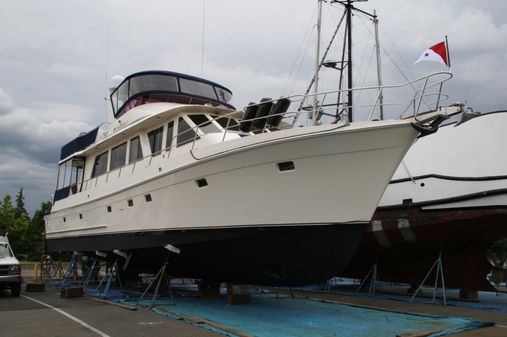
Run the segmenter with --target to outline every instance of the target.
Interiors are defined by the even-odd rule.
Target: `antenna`
[[[201,76],[204,76],[204,57],[205,37],[205,0],[202,0],[202,36],[201,55]]]

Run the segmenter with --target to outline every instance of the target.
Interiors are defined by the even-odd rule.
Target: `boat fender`
[[[448,118],[448,116],[446,115],[436,115],[429,118],[413,123],[412,124],[412,125],[420,134],[418,138],[420,138],[434,133],[438,130],[439,126],[444,120]]]
[[[284,116],[284,113],[287,112],[291,102],[288,98],[281,98],[274,104],[269,113],[269,117],[267,121],[267,124],[271,127],[277,128],[282,120]]]
[[[255,118],[256,118],[253,122],[253,126],[255,129],[259,129],[261,130],[265,128],[268,119],[263,117],[267,117],[272,108],[273,104],[271,98],[262,98],[258,106],[257,112]]]
[[[250,132],[253,122],[251,120],[255,118],[257,112],[258,106],[255,102],[250,102],[246,108],[239,126],[239,130],[246,133]]]

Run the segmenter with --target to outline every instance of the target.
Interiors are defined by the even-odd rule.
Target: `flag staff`
[[[451,70],[451,60],[449,50],[448,38],[446,34],[445,37],[445,41],[446,49],[447,53],[448,63],[449,70]]]

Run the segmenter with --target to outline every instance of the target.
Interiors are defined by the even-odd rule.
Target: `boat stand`
[[[370,283],[368,296],[370,297],[374,297],[376,288],[378,266],[378,257],[375,263],[369,271],[366,276],[362,281],[356,291],[357,294],[362,288],[370,277],[371,274],[371,281]]]
[[[432,303],[435,303],[436,296],[439,278],[440,278],[443,292],[443,306],[446,307],[446,291],[444,277],[442,257],[442,251],[441,249],[438,257],[421,283],[415,292],[409,302],[413,302],[417,294],[423,287],[425,282],[428,278],[434,269],[436,268],[436,272],[435,279]]]
[[[292,287],[290,287],[288,288],[290,296],[293,300],[295,297],[295,295],[294,295]],[[277,287],[277,292],[276,299],[279,299],[280,298],[279,294],[280,296],[280,287]]]
[[[99,264],[96,258],[93,258],[92,261],[93,261],[91,267],[89,267],[85,275],[82,285],[82,286],[86,291],[86,288],[91,280],[94,274],[95,274],[99,271],[100,267],[100,262]]]
[[[172,301],[171,305],[175,305],[175,300],[170,286],[170,282],[166,272],[170,254],[170,251],[167,255],[166,259],[163,264],[163,265],[154,278],[150,283],[143,293],[136,302],[135,306],[137,307],[139,303],[144,297],[150,289],[156,282],[156,286],[149,306],[150,310],[154,305],[155,300],[156,301],[162,280],[164,280],[170,295]]]
[[[46,285],[49,287],[56,285],[63,277],[64,272],[60,261],[53,261],[50,256],[46,256],[48,257],[43,261],[42,272],[42,279],[46,279]]]
[[[105,298],[106,298],[110,288],[113,278],[116,276],[117,279],[121,289],[123,289],[118,273],[118,259],[117,257],[115,261],[113,264],[108,270],[105,277],[102,279],[95,290],[96,291],[98,291],[101,287],[105,280],[106,284],[100,296],[100,297]]]
[[[71,285],[74,282],[79,281],[79,276],[77,268],[78,268],[78,264],[81,263],[82,265],[82,254],[78,252],[74,252],[71,258],[70,264],[64,274],[63,278],[60,283],[60,288],[66,287]]]

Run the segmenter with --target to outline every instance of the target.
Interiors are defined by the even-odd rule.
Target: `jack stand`
[[[436,271],[432,303],[435,303],[437,289],[439,277],[440,276],[442,286],[443,294],[443,306],[446,307],[446,291],[445,287],[443,267],[442,256],[442,250],[441,250],[437,259],[434,263],[425,277],[415,292],[410,300],[412,303],[417,294],[422,288],[425,282],[432,272],[435,267],[437,268]]]
[[[336,277],[333,277],[327,281],[325,285],[324,290],[326,292],[331,292],[331,290],[332,284],[336,284]]]
[[[378,258],[375,263],[369,271],[366,276],[362,281],[358,288],[357,287],[356,293],[358,293],[364,285],[371,275],[371,283],[370,283],[368,296],[370,297],[374,297],[376,288],[377,277],[378,263]]]
[[[115,275],[116,275],[121,288],[123,289],[123,287],[121,283],[121,281],[118,275],[118,258],[117,258],[114,263],[109,269],[108,273],[106,275],[100,282],[95,290],[98,291],[101,286],[106,279],[107,279],[106,285],[101,295],[102,298],[106,298],[110,288],[113,279]]]
[[[149,306],[150,310],[154,305],[154,303],[158,295],[159,289],[163,278],[164,279],[169,292],[170,296],[172,300],[172,304],[170,305],[175,305],[175,300],[172,291],[170,287],[170,283],[166,273],[166,268],[168,264],[170,254],[169,252],[162,267],[158,272],[154,278],[150,283],[141,296],[137,301],[135,305],[137,307],[139,303],[144,297],[152,286],[157,282],[154,293]]]
[[[292,299],[296,298],[295,297],[294,293],[293,292],[292,287],[289,287],[289,293]],[[276,299],[279,299],[280,297],[280,287],[278,286],[277,288]]]
[[[49,288],[53,286],[59,281],[63,278],[63,273],[64,275],[63,269],[60,262],[54,261],[49,257],[44,261],[43,272],[43,273],[46,277],[46,284]]]
[[[69,266],[64,275],[63,278],[60,283],[60,288],[67,286],[70,286],[73,280],[77,280],[79,279],[78,270],[77,272],[78,263],[82,261],[82,254],[77,252],[74,252],[71,259]]]
[[[88,269],[83,281],[82,287],[85,289],[91,280],[93,276],[100,268],[99,269],[99,264],[97,263],[97,259],[94,258],[91,267]]]

